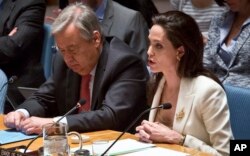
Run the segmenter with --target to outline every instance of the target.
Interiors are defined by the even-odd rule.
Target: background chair
[[[49,24],[44,24],[44,40],[42,53],[41,60],[41,64],[43,65],[45,78],[48,79],[51,73],[52,66],[52,62],[53,56],[55,52],[55,48],[53,47],[54,45],[54,39],[52,35],[51,34],[51,25]]]
[[[44,24],[44,36],[43,47],[40,61],[43,67],[44,71],[44,75],[47,80],[51,74],[52,68],[52,62],[53,56],[55,52],[54,43],[54,39],[52,35],[51,34],[51,25],[49,24]],[[12,92],[15,92],[11,94],[8,93],[7,97],[6,95],[6,100],[7,104],[5,104],[4,109],[4,113],[7,113],[13,110],[21,103],[25,100],[25,98],[18,88],[19,87],[13,86],[10,85],[12,84],[9,84],[8,89],[9,90],[12,86]],[[0,105],[0,114],[1,112],[1,104]],[[27,89],[31,89],[33,88],[29,88]],[[1,87],[1,83],[0,85]],[[0,102],[1,103],[1,100]]]
[[[234,136],[235,139],[250,139],[250,89],[237,87],[228,85],[224,85],[228,99],[229,108],[230,112],[230,118],[232,129]]]

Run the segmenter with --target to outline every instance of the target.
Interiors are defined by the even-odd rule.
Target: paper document
[[[115,145],[109,150],[109,155],[119,155],[133,152],[141,150],[148,148],[154,147],[155,145],[153,144],[140,142],[136,140],[130,139],[125,139],[117,141]],[[92,155],[92,145],[85,145],[87,146],[83,146],[82,149],[86,149],[89,150],[91,155]],[[73,152],[79,149],[78,148],[74,148],[70,151]],[[110,141],[109,145],[111,145],[113,141]]]
[[[14,129],[9,129],[7,130],[0,130],[0,145],[2,144],[6,144],[15,142],[29,139],[34,138],[38,135],[27,135],[19,131],[17,131]]]
[[[187,153],[180,152],[164,148],[158,147],[151,147],[153,148],[148,148],[140,151],[127,154],[123,155],[124,156],[153,156],[151,155],[160,156],[189,156],[189,154]]]

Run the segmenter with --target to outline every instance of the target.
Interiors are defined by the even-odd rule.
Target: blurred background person
[[[210,30],[209,28],[208,42],[205,48],[204,57],[204,65],[217,75],[223,84],[229,84],[235,86],[250,88],[250,70],[249,66],[250,62],[250,52],[249,54],[250,46],[250,0],[216,0],[217,3],[222,6],[226,5],[230,10],[223,14],[214,18],[211,23]]]
[[[114,36],[125,42],[127,44],[132,48],[134,49],[136,53],[138,53],[145,62],[147,61],[147,52],[148,42],[147,38],[149,31],[148,33],[148,28],[147,23],[143,17],[140,12],[133,10],[123,6],[118,3],[111,0],[69,0],[68,2],[69,4],[83,2],[81,3],[86,4],[92,8],[95,12],[100,22],[105,36]],[[51,17],[48,18],[51,19]]]
[[[193,17],[196,21],[204,37],[207,38],[207,35],[211,20],[214,16],[222,13],[226,10],[224,9],[226,8],[220,7],[214,2],[214,0],[170,0],[170,2],[175,10],[183,11],[185,13]]]
[[[138,54],[125,43],[115,37],[108,37],[104,38],[98,19],[92,9],[79,3],[65,7],[52,25],[52,32],[59,50],[54,59],[53,74],[34,94],[18,107],[18,110],[8,113],[4,118],[4,122],[7,127],[15,128],[29,134],[35,133],[40,134],[43,125],[58,121],[58,119],[76,105],[80,99],[85,99],[86,103],[80,108],[64,118],[60,121],[67,124],[70,131],[76,131],[80,132],[110,129],[119,131],[124,130],[135,117],[146,108],[146,84],[148,77],[148,73],[145,64]]]
[[[158,14],[159,13],[158,10],[155,5],[153,1],[151,0],[113,0],[123,5],[124,6],[129,8],[140,12],[143,16],[147,23],[149,28],[152,26],[152,18],[153,16]]]
[[[229,155],[229,145],[232,134],[229,118],[229,112],[226,95],[218,79],[215,75],[204,68],[202,63],[204,49],[202,35],[194,19],[185,13],[178,11],[169,11],[153,18],[153,25],[150,31],[149,37],[150,45],[148,51],[148,64],[150,69],[153,73],[154,79],[152,80],[150,93],[152,101],[151,107],[155,107],[163,103],[171,103],[173,107],[169,110],[157,109],[151,111],[149,117],[149,121],[144,120],[141,125],[136,128],[137,134],[141,141],[149,142],[153,142],[177,144],[193,148],[216,155]]]
[[[1,4],[0,17],[0,68],[4,71],[8,78],[14,75],[19,78],[11,85],[10,84],[8,92],[9,98],[18,103],[22,102],[24,99],[20,95],[16,87],[16,86],[31,87],[39,87],[45,80],[43,69],[40,63],[43,41],[43,26],[46,6],[44,0],[3,0]]]
[[[7,91],[8,83],[7,77],[4,72],[0,69],[0,114],[4,114],[4,110],[6,95]]]

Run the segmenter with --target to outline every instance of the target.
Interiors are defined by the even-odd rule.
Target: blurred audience
[[[81,3],[86,4],[90,6],[95,12],[100,22],[105,36],[115,36],[126,43],[127,44],[137,52],[142,58],[146,63],[147,60],[147,52],[148,42],[147,38],[149,31],[148,33],[148,28],[147,23],[143,17],[140,12],[133,10],[123,6],[118,3],[111,0],[68,0],[68,4],[83,2]],[[56,9],[57,14],[59,14],[60,10],[59,8],[58,12]],[[51,19],[51,17],[48,18]]]
[[[69,4],[68,1],[69,0],[59,0],[59,9],[63,9],[64,8]]]
[[[215,0],[170,0],[171,3],[174,9],[181,11],[193,17],[196,21],[201,31],[205,38],[207,38],[207,34],[210,24],[212,18],[216,15],[220,14],[225,11],[225,8],[221,7],[218,6],[214,1]]]
[[[158,14],[159,13],[157,9],[152,0],[113,0],[123,5],[124,6],[129,8],[135,10],[139,11],[143,16],[147,23],[149,28],[152,26],[152,18],[153,16]]]
[[[0,69],[0,114],[4,114],[4,106],[6,97],[8,82],[7,77],[4,72]]]
[[[249,54],[250,46],[250,0],[226,0],[228,1],[220,0],[216,0],[217,3],[222,6],[226,5],[231,10],[221,15],[216,17],[212,20],[209,32],[208,38],[208,42],[205,48],[204,57],[204,65],[217,75],[223,84],[228,84],[241,87],[245,87],[250,88],[250,70],[249,66],[250,62],[250,52]]]
[[[13,0],[15,1],[7,0],[3,0],[1,4],[0,15],[0,68],[4,71],[8,78],[14,75],[19,78],[15,81],[15,86],[37,87],[41,85],[45,80],[43,69],[40,63],[43,41],[43,25],[45,13],[46,6],[44,0]],[[19,97],[17,93],[16,87],[11,84],[7,94],[14,100],[18,101]]]
[[[104,38],[98,19],[92,9],[77,2],[77,4],[66,7],[56,19],[52,25],[52,33],[55,39],[59,51],[55,57],[52,76],[39,89],[36,93],[19,106],[18,110],[11,112],[4,117],[4,122],[7,127],[15,128],[29,134],[36,133],[40,133],[43,125],[58,121],[59,118],[76,105],[79,100],[84,98],[87,102],[72,114],[67,116],[60,121],[68,124],[69,131],[80,131],[78,132],[101,130],[107,129],[122,130],[141,112],[146,108],[146,82],[148,77],[148,73],[145,64],[139,56],[125,43],[115,37],[110,37]]]
[[[136,129],[138,133],[136,134],[142,141],[149,142],[153,142],[177,144],[193,148],[216,155],[229,155],[229,145],[232,135],[229,118],[229,112],[226,95],[217,77],[203,67],[202,57],[204,49],[202,35],[195,21],[191,16],[179,11],[169,11],[153,18],[153,24],[149,35],[150,45],[148,51],[148,55],[149,59],[148,64],[150,69],[153,73],[153,79],[151,82],[151,89],[152,103],[151,107],[155,107],[163,103],[171,103],[173,107],[169,110],[157,109],[151,111],[149,117],[149,121],[144,120]]]

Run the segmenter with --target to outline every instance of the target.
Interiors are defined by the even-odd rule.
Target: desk
[[[90,141],[87,142],[82,145],[91,144],[92,141],[103,139],[109,140],[113,140],[117,138],[120,134],[121,132],[109,130],[102,130],[104,131],[89,132],[83,134],[90,136]],[[210,154],[198,151],[199,150],[188,148],[183,146],[171,144],[155,144],[159,147],[167,148],[170,149],[183,152],[188,153],[195,156],[210,156]],[[22,145],[26,145],[31,141],[29,140],[25,140],[27,141],[22,141],[10,144],[7,144],[0,147],[4,148],[8,148],[17,146]],[[38,138],[38,139],[33,142],[33,144],[28,148],[32,150],[37,150],[42,144],[42,138]],[[137,137],[135,137],[135,135],[129,133],[125,133],[125,134],[121,139],[131,138],[132,139],[136,139],[137,141]],[[6,128],[3,124],[3,115],[0,115],[0,129],[6,129]],[[72,144],[71,147],[78,147],[78,144]]]

